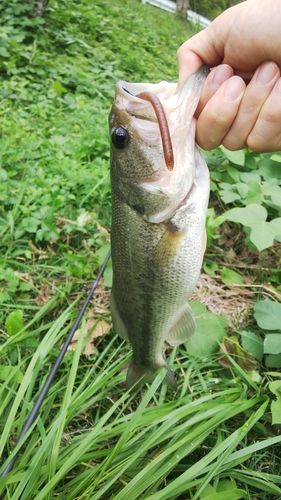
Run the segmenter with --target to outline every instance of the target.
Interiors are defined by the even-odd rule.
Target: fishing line
[[[18,444],[19,445],[34,422],[55,377],[55,376],[74,334],[78,327],[80,322],[91,299],[107,264],[111,256],[111,249],[107,255],[90,290],[82,307],[77,317],[59,354],[47,379],[47,380],[40,393],[29,416],[26,421],[14,447],[14,450]],[[17,452],[9,462],[4,471],[0,474],[0,478],[4,477],[12,470],[22,446],[22,444]]]

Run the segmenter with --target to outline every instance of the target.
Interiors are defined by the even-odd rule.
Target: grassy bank
[[[184,20],[136,0],[51,1],[44,19],[30,19],[19,1],[2,3],[0,108],[1,117],[0,228],[0,465],[4,464],[52,366],[89,285],[97,272],[110,246],[110,224],[109,147],[107,120],[114,93],[114,83],[120,78],[131,81],[177,81],[176,49],[195,29]],[[242,320],[231,322],[195,302],[193,306],[197,317],[198,339],[192,346],[167,351],[170,364],[177,374],[179,389],[177,395],[160,382],[165,374],[160,373],[152,385],[135,399],[126,393],[124,367],[130,358],[130,348],[110,329],[109,303],[110,266],[80,328],[88,333],[85,340],[81,334],[75,351],[68,352],[12,472],[0,481],[0,495],[10,500],[81,499],[201,499],[211,500],[280,498],[280,428],[272,423],[272,404],[278,396],[278,373],[274,367],[264,365],[269,353],[255,353],[258,360],[254,371],[238,363],[244,353],[230,359],[229,368],[218,364],[218,342],[228,331],[239,336],[242,331],[251,331],[252,347],[263,334],[251,311]],[[266,298],[278,297],[281,278],[278,273],[280,254],[277,244],[261,257],[256,247],[249,250],[241,229],[224,222],[219,226],[216,216],[236,202],[238,207],[251,204],[255,187],[244,174],[258,165],[264,177],[269,167],[276,186],[281,185],[275,160],[246,152],[241,167],[241,155],[228,159],[220,149],[208,155],[213,184],[207,230],[210,246],[203,265],[226,296],[238,275],[246,274],[256,296],[265,297],[263,284],[272,276]],[[245,203],[233,185],[238,179],[252,189]],[[279,213],[276,193],[275,205],[267,196],[269,217],[272,221]],[[89,335],[94,328],[97,338],[88,342]],[[92,354],[82,354],[86,344]],[[239,295],[240,307],[245,296]],[[214,339],[211,347],[206,337]]]

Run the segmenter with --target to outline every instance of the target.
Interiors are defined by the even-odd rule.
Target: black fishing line
[[[109,251],[95,280],[94,281],[85,301],[78,315],[58,356],[48,377],[46,382],[41,391],[28,418],[27,419],[17,440],[14,448],[20,443],[34,422],[38,414],[42,404],[50,388],[55,376],[74,334],[78,327],[81,320],[90,301],[102,275],[109,260],[111,255],[111,251]],[[21,446],[0,475],[0,479],[4,477],[12,470],[22,446]]]

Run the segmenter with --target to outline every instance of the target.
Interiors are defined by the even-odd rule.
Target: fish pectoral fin
[[[195,332],[196,327],[193,313],[190,304],[186,303],[183,311],[174,325],[168,333],[166,340],[170,345],[177,345],[186,342]]]
[[[127,389],[135,388],[133,390],[139,390],[144,383],[152,379],[156,376],[158,368],[165,367],[167,371],[167,373],[163,381],[165,383],[169,386],[176,391],[177,390],[177,386],[173,371],[171,369],[163,359],[163,363],[157,367],[151,369],[147,367],[143,367],[139,365],[133,360],[131,361],[128,369],[126,381],[126,385]]]
[[[117,306],[114,296],[113,290],[112,290],[110,298],[110,307],[112,318],[113,326],[116,331],[120,337],[127,341],[129,341],[129,339],[127,329],[122,319]]]
[[[186,235],[186,230],[180,230],[171,224],[167,225],[167,229],[158,243],[155,250],[154,262],[158,269],[164,268],[169,268],[171,262],[174,262],[175,258],[179,251],[182,242]]]

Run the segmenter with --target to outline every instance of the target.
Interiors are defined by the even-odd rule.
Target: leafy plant
[[[254,332],[246,331],[241,331],[242,339],[242,344],[246,351],[253,355],[261,363],[263,355],[267,355],[265,361],[266,366],[272,368],[280,368],[281,366],[281,304],[270,300],[257,301],[254,307],[254,316],[258,325],[261,328],[259,334],[264,336],[264,340],[262,341],[261,337]],[[275,333],[267,333],[268,330],[278,331]]]
[[[268,354],[266,361],[266,367],[280,368],[281,366],[281,304],[267,300],[256,303],[254,310],[254,316],[259,326],[263,330],[280,330],[278,333],[266,333],[264,341],[264,354]]]
[[[209,312],[206,307],[198,302],[190,301],[191,306],[196,320],[196,334],[185,343],[187,353],[195,356],[204,357],[218,351],[220,342],[221,342],[226,332],[225,328],[229,322],[223,317]],[[208,323],[208,328],[205,327]]]
[[[280,164],[281,156],[277,154],[271,155],[261,155],[248,151],[228,151],[221,145],[221,155],[216,156],[215,163],[213,155],[208,155],[207,160],[211,169],[212,189],[217,192],[221,200],[227,205],[234,204],[239,206],[225,211],[221,216],[215,217],[213,212],[207,223],[207,233],[209,237],[209,244],[217,237],[215,230],[226,220],[242,224],[248,236],[247,241],[260,251],[272,246],[274,241],[281,241],[281,173]]]

